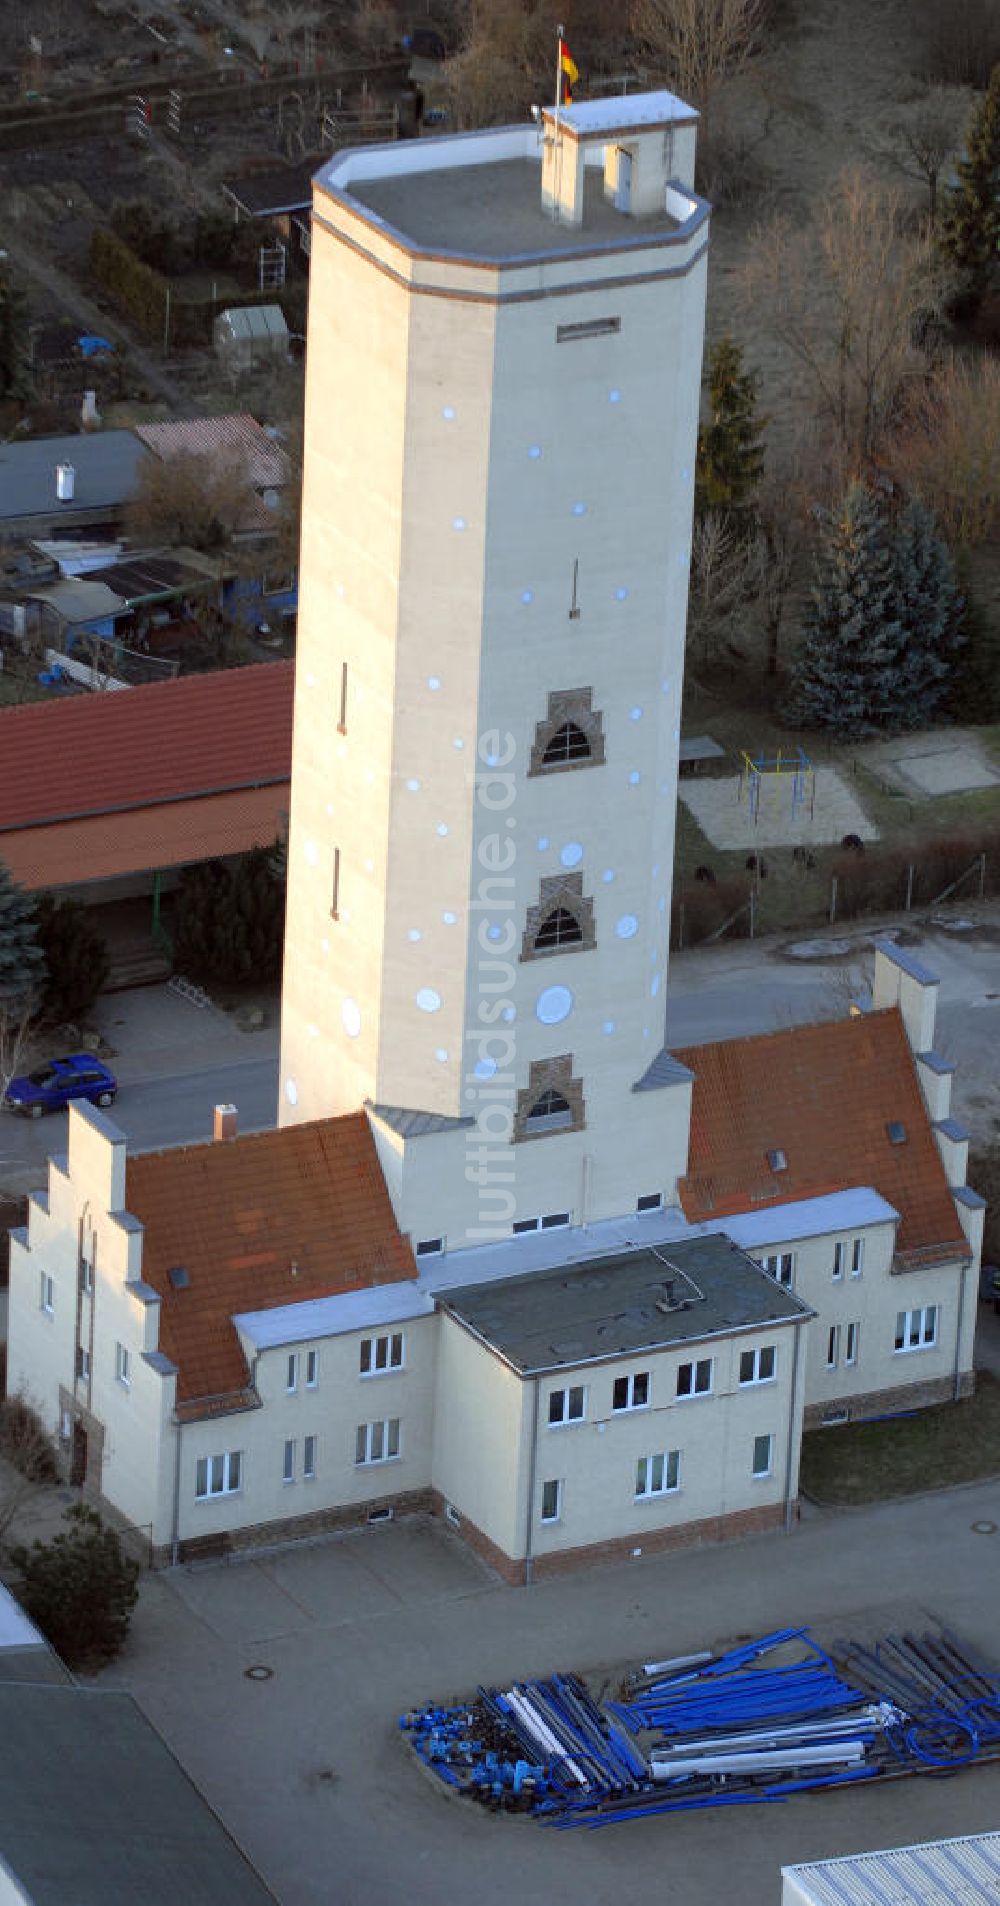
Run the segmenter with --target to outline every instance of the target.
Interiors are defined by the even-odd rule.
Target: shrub
[[[744,908],[728,929],[730,935],[737,938],[748,937],[750,928],[748,903],[751,890],[747,883],[737,878],[721,878],[712,883],[689,881],[674,892],[671,940],[674,947],[698,945],[719,929],[740,907]]]
[[[17,1393],[5,1399],[0,1406],[0,1456],[28,1481],[47,1484],[58,1480],[59,1470],[55,1448],[38,1413],[21,1393]]]
[[[93,926],[88,909],[77,901],[56,901],[51,894],[43,894],[37,906],[37,938],[45,957],[48,973],[40,1004],[40,1017],[55,1023],[78,1018],[89,1010],[107,978],[109,962],[106,942]]]
[[[274,980],[280,972],[284,929],[284,883],[275,870],[275,851],[259,848],[242,856],[233,870],[217,860],[195,867],[184,875],[175,901],[173,932],[175,968],[200,981],[231,983]]]
[[[68,1529],[47,1543],[36,1540],[30,1550],[22,1546],[12,1550],[12,1562],[21,1574],[19,1597],[26,1611],[62,1659],[71,1667],[109,1659],[118,1653],[126,1638],[138,1592],[139,1565],[122,1554],[118,1538],[89,1506],[78,1501],[64,1513]]]

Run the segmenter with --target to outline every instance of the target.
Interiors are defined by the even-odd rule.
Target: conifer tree
[[[828,518],[817,558],[816,579],[794,670],[789,712],[792,719],[851,737],[875,732],[889,721],[896,694],[893,683],[903,642],[895,550],[885,517],[871,491],[861,483],[851,485],[838,512]]]
[[[763,466],[762,420],[757,416],[757,375],[743,369],[743,351],[728,335],[716,344],[710,354],[709,389],[711,421],[699,429],[696,481],[696,507],[699,513],[711,508],[732,511],[745,510],[754,497]]]
[[[901,513],[894,533],[899,612],[902,640],[896,668],[891,725],[903,728],[924,726],[938,714],[950,689],[953,659],[964,640],[962,625],[964,605],[956,580],[953,559],[930,510],[919,498],[912,498]]]
[[[955,268],[969,303],[979,303],[1000,267],[1000,63],[993,68],[987,93],[971,119],[965,156],[957,164],[958,183],[947,196],[941,230],[941,245],[945,256]]]
[[[88,908],[73,900],[56,901],[51,894],[43,894],[37,904],[37,935],[45,959],[47,974],[40,1006],[41,1016],[52,1022],[77,1019],[88,1011],[107,978],[109,963],[107,945],[102,935],[94,928]]]
[[[35,902],[27,892],[15,882],[4,864],[0,861],[0,1010],[18,1009],[29,1003],[44,983],[46,971],[44,955],[38,941]]]

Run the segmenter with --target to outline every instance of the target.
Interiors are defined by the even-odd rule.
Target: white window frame
[[[294,1484],[296,1479],[296,1439],[286,1439],[284,1443],[282,1479],[283,1485]]]
[[[405,1367],[405,1344],[403,1331],[396,1331],[376,1334],[362,1339],[359,1351],[359,1372],[362,1379],[377,1378],[396,1373]]]
[[[791,1251],[765,1254],[759,1261],[763,1269],[783,1288],[793,1288],[796,1265],[796,1252]]]
[[[844,1362],[846,1367],[856,1367],[859,1359],[860,1332],[861,1326],[860,1321],[851,1321],[846,1324]]]
[[[49,1316],[54,1316],[54,1278],[45,1271],[40,1271],[40,1309]]]
[[[442,1236],[418,1241],[415,1247],[415,1256],[419,1258],[445,1255],[445,1240]]]
[[[77,1380],[89,1383],[91,1376],[91,1354],[89,1348],[82,1345],[77,1345]]]
[[[612,1394],[612,1414],[625,1414],[639,1410],[648,1410],[651,1406],[651,1372],[645,1370],[614,1379]],[[626,1386],[626,1402],[620,1403],[615,1401],[615,1392],[621,1383]],[[635,1401],[635,1392],[637,1383],[645,1386],[645,1398],[640,1401]]]
[[[680,1492],[681,1453],[678,1449],[639,1456],[636,1462],[634,1498],[637,1502]]]
[[[547,1420],[549,1429],[561,1429],[574,1426],[586,1421],[587,1394],[585,1385],[573,1385],[560,1389],[551,1390],[547,1400]],[[554,1415],[553,1410],[557,1408],[559,1413]],[[579,1400],[576,1407],[575,1399]]]
[[[240,1493],[242,1489],[243,1460],[241,1451],[227,1451],[196,1459],[196,1480],[195,1501],[209,1501],[225,1495]],[[214,1486],[217,1473],[221,1478],[218,1487]],[[205,1488],[198,1487],[204,1474]],[[221,1470],[216,1469],[221,1464]]]
[[[775,1382],[777,1378],[777,1346],[773,1344],[764,1344],[739,1352],[740,1360],[738,1368],[738,1383],[740,1387],[748,1387]],[[743,1371],[743,1362],[746,1357],[752,1358],[752,1367],[751,1374],[744,1376]],[[761,1374],[762,1361],[769,1356],[772,1367],[767,1374]]]
[[[941,1306],[932,1304],[899,1311],[896,1320],[896,1340],[894,1346],[894,1354],[911,1354],[936,1347],[938,1340]],[[908,1341],[913,1331],[913,1320],[917,1320],[918,1341]],[[903,1322],[902,1334],[899,1327],[901,1318]],[[904,1340],[901,1344],[898,1340],[901,1333]],[[929,1325],[930,1335],[926,1335]]]
[[[285,1388],[286,1394],[293,1394],[298,1390],[300,1362],[299,1352],[289,1352],[287,1356]]]
[[[851,1278],[860,1278],[863,1273],[865,1249],[865,1241],[863,1237],[858,1237],[853,1240],[850,1273]]]
[[[115,1380],[126,1389],[131,1388],[130,1357],[129,1349],[119,1341],[115,1347]]]
[[[841,1344],[841,1327],[839,1323],[828,1326],[825,1367],[829,1372],[839,1368]]]
[[[751,1473],[754,1480],[765,1480],[770,1478],[773,1474],[775,1439],[773,1433],[763,1433],[754,1437],[752,1453]],[[757,1467],[757,1456],[758,1446],[766,1441],[767,1446],[767,1467],[762,1469]]]
[[[714,1389],[714,1358],[710,1357],[688,1361],[678,1366],[676,1378],[676,1396],[678,1401],[689,1401],[713,1395]],[[691,1371],[691,1389],[681,1389],[681,1379],[683,1371]],[[699,1385],[699,1372],[708,1366],[708,1385]]]
[[[655,1193],[643,1194],[638,1197],[636,1206],[637,1214],[642,1215],[651,1214],[662,1210],[663,1204],[663,1195],[661,1191]]]
[[[94,1269],[93,1258],[83,1251],[80,1258],[80,1289],[83,1295],[93,1295],[94,1277]]]
[[[313,1348],[306,1351],[306,1364],[305,1385],[306,1389],[318,1389],[319,1373],[319,1349]]]
[[[547,1479],[542,1483],[540,1514],[540,1519],[543,1524],[553,1524],[559,1522],[561,1518],[563,1495],[563,1482],[559,1479]],[[547,1513],[547,1502],[553,1505]],[[549,1495],[550,1491],[554,1492],[554,1497]]]
[[[846,1243],[842,1240],[837,1240],[834,1244],[832,1275],[833,1281],[839,1281],[843,1279],[847,1250]]]
[[[316,1465],[317,1437],[314,1433],[305,1436],[303,1440],[303,1468],[302,1473],[304,1481],[315,1481],[317,1470]]]
[[[382,1465],[399,1460],[401,1447],[400,1418],[380,1419],[356,1426],[355,1467]],[[373,1453],[378,1448],[379,1454]]]
[[[572,1214],[568,1212],[556,1212],[518,1220],[512,1224],[512,1236],[519,1236],[535,1232],[569,1228],[571,1224]]]

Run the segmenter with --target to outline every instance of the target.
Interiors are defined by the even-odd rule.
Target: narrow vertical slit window
[[[347,730],[347,721],[348,664],[344,662],[341,669],[340,702],[339,719],[337,724],[339,733],[346,734]]]
[[[339,920],[339,903],[341,852],[340,847],[335,847],[333,851],[333,865],[331,903],[331,917]]]

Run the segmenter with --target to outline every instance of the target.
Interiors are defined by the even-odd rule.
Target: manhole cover
[[[244,1672],[245,1678],[257,1681],[266,1681],[273,1677],[273,1668],[263,1664],[255,1664],[247,1668]]]
[[[973,1532],[983,1535],[994,1534],[997,1530],[997,1524],[992,1521],[983,1519],[975,1521],[971,1526]]]

